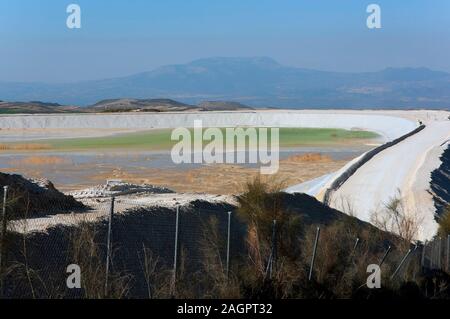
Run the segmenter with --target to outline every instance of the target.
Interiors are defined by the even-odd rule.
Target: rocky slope
[[[25,114],[48,113],[62,113],[81,112],[82,110],[75,106],[63,106],[57,103],[49,103],[37,101],[23,102],[12,102],[0,101],[0,114]]]
[[[139,99],[124,98],[120,99],[112,99],[104,100],[100,101],[89,107],[84,109],[88,111],[99,112],[124,112],[128,111],[143,112],[156,112],[179,111],[193,110],[197,109],[197,107],[169,99]]]
[[[8,186],[7,199],[8,212],[11,219],[21,218],[24,216],[35,217],[81,209],[85,206],[76,200],[71,196],[66,195],[57,190],[51,182],[47,180],[35,180],[27,179],[19,175],[13,175],[0,173],[0,201],[3,201],[4,190],[3,186]]]
[[[10,102],[0,101],[0,114],[39,114],[62,113],[107,113],[130,112],[172,112],[195,111],[224,111],[252,109],[241,103],[229,101],[205,101],[201,102],[197,105],[193,105],[187,104],[170,99],[144,99],[122,98],[110,99],[102,100],[90,106],[85,107],[77,106],[66,106],[55,103],[47,103],[35,101],[27,102]]]
[[[450,147],[447,148],[442,155],[441,158],[442,163],[439,168],[432,172],[431,177],[431,191],[435,203],[436,211],[436,216],[441,216],[444,211],[446,206],[450,204]]]

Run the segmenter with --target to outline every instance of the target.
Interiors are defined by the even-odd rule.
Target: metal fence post
[[[318,246],[318,242],[320,233],[320,227],[317,227],[316,235],[313,249],[313,253],[312,255],[310,269],[308,279],[310,282],[312,278],[312,276],[315,260],[317,247]]]
[[[350,258],[350,265],[353,261],[353,259],[356,252],[356,250],[359,244],[360,240],[360,239],[358,236],[355,241],[355,244],[354,244],[352,252]]]
[[[388,246],[388,248],[382,258],[380,262],[379,266],[381,269],[381,267],[385,261],[387,257],[391,250],[391,246]]]
[[[271,255],[272,257],[270,261],[270,278],[272,278],[272,273],[275,265],[276,268],[276,266],[277,252],[276,233],[276,227],[277,223],[275,219],[273,222],[272,235],[272,251]]]
[[[447,238],[447,252],[446,259],[447,257],[446,264],[446,269],[448,273],[450,270],[450,255],[449,257],[450,253],[450,235],[448,235]]]
[[[175,233],[174,252],[174,258],[173,269],[171,291],[172,296],[174,296],[176,283],[177,264],[178,250],[178,243],[179,223],[179,206],[177,206],[176,210],[176,214]]]
[[[434,269],[435,259],[435,241],[434,239],[431,243],[430,252],[431,250],[430,263],[430,269]]]
[[[6,201],[7,199],[8,186],[4,186],[3,188],[4,192],[3,193],[2,216],[1,234],[0,243],[0,296],[4,296],[4,280],[3,276],[4,272],[4,267],[6,256],[6,248],[5,250],[6,243],[7,221]]]
[[[229,274],[230,258],[230,242],[231,224],[231,216],[232,212],[230,210],[228,213],[228,222],[227,241],[227,246],[226,265],[226,275],[227,279],[229,278]]]
[[[353,254],[355,252],[358,245],[360,241],[360,238],[357,237],[353,248]]]
[[[114,211],[115,197],[112,197],[111,200],[109,216],[108,222],[107,243],[106,261],[105,280],[105,297],[107,297],[109,293],[109,272],[111,260],[111,246],[112,224]]]
[[[425,258],[427,245],[427,241],[425,241],[422,247],[421,260],[421,265],[422,271],[425,267]]]
[[[391,277],[391,280],[393,280],[401,268],[404,263],[411,253],[412,251],[412,249],[409,249],[406,255],[404,256],[399,265],[394,272]]]

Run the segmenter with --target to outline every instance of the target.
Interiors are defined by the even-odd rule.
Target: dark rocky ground
[[[445,209],[450,203],[450,147],[447,148],[442,155],[441,158],[442,163],[439,168],[432,172],[431,177],[431,191],[435,203],[436,211],[436,217],[439,218],[443,213]]]
[[[3,186],[8,186],[8,195],[7,200],[9,203],[8,208],[9,219],[23,218],[23,216],[34,217],[50,214],[65,212],[84,208],[83,204],[75,200],[72,196],[68,196],[57,190],[49,180],[31,180],[15,174],[5,174],[0,172],[0,201],[3,201],[3,194],[4,190]]]

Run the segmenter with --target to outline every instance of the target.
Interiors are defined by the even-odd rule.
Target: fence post
[[[230,242],[231,224],[231,216],[232,212],[230,210],[228,213],[228,222],[227,241],[227,246],[226,265],[226,277],[228,281],[229,275],[230,257]]]
[[[359,244],[360,240],[360,239],[358,236],[355,241],[355,244],[354,244],[352,252],[350,258],[350,265],[353,261],[353,259],[356,252],[356,250]]]
[[[442,266],[442,239],[443,238],[439,237],[438,246],[438,269],[442,270],[440,269],[444,268]]]
[[[435,259],[434,261],[435,257],[435,241],[434,239],[431,243],[431,247],[430,248],[431,252],[430,261],[430,269],[434,269]]]
[[[447,238],[447,252],[446,259],[447,257],[446,265],[446,269],[448,273],[450,270],[450,255],[449,257],[450,253],[450,235],[448,235]]]
[[[388,246],[388,247],[380,262],[379,266],[381,269],[381,267],[385,261],[387,257],[391,250],[391,246]]]
[[[106,261],[105,280],[105,297],[107,297],[109,292],[109,273],[111,258],[111,246],[112,224],[114,211],[115,197],[112,197],[111,199],[109,216],[108,221],[107,243]]]
[[[268,262],[266,270],[265,276],[266,278],[268,273],[270,279],[271,277],[272,279],[272,274],[274,266],[276,259],[276,253],[277,255],[276,248],[276,220],[273,221],[272,232],[272,244],[271,251]]]
[[[427,245],[427,241],[425,241],[422,247],[421,262],[421,264],[422,272],[425,267],[425,258]]]
[[[175,294],[176,280],[177,267],[178,247],[178,243],[179,223],[179,206],[177,206],[176,209],[176,214],[175,233],[174,252],[173,275],[172,273],[171,294],[173,298]]]
[[[4,192],[3,193],[2,216],[1,234],[0,243],[0,296],[2,296],[3,298],[4,292],[4,280],[3,276],[4,272],[4,267],[6,256],[6,248],[5,250],[6,243],[7,221],[6,201],[7,199],[8,186],[4,186],[3,188]]]
[[[317,227],[316,235],[313,249],[313,253],[312,255],[310,269],[308,279],[310,282],[312,278],[312,273],[313,271],[316,254],[317,247],[320,233],[320,227]]]
[[[394,272],[391,277],[391,280],[393,280],[399,271],[406,260],[409,256],[412,251],[412,249],[409,249],[406,255],[404,256],[399,265]]]
[[[360,241],[360,238],[358,237],[357,236],[354,247],[353,248],[353,254],[355,252],[358,245]]]

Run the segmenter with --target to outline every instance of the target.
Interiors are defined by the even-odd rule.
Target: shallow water
[[[23,174],[28,177],[39,178],[46,178],[62,189],[74,189],[92,184],[92,175],[111,175],[112,171],[120,170],[132,174],[138,174],[145,169],[176,170],[187,170],[201,167],[206,164],[174,164],[169,151],[138,151],[130,152],[118,151],[98,152],[88,151],[86,152],[50,152],[0,153],[0,171],[11,173]],[[326,155],[335,160],[351,159],[361,154],[369,148],[365,146],[358,146],[354,147],[303,147],[280,149],[280,161],[290,156],[311,153],[319,153]],[[260,164],[245,163],[240,165],[247,167],[259,167]],[[245,158],[248,159],[248,151]]]

